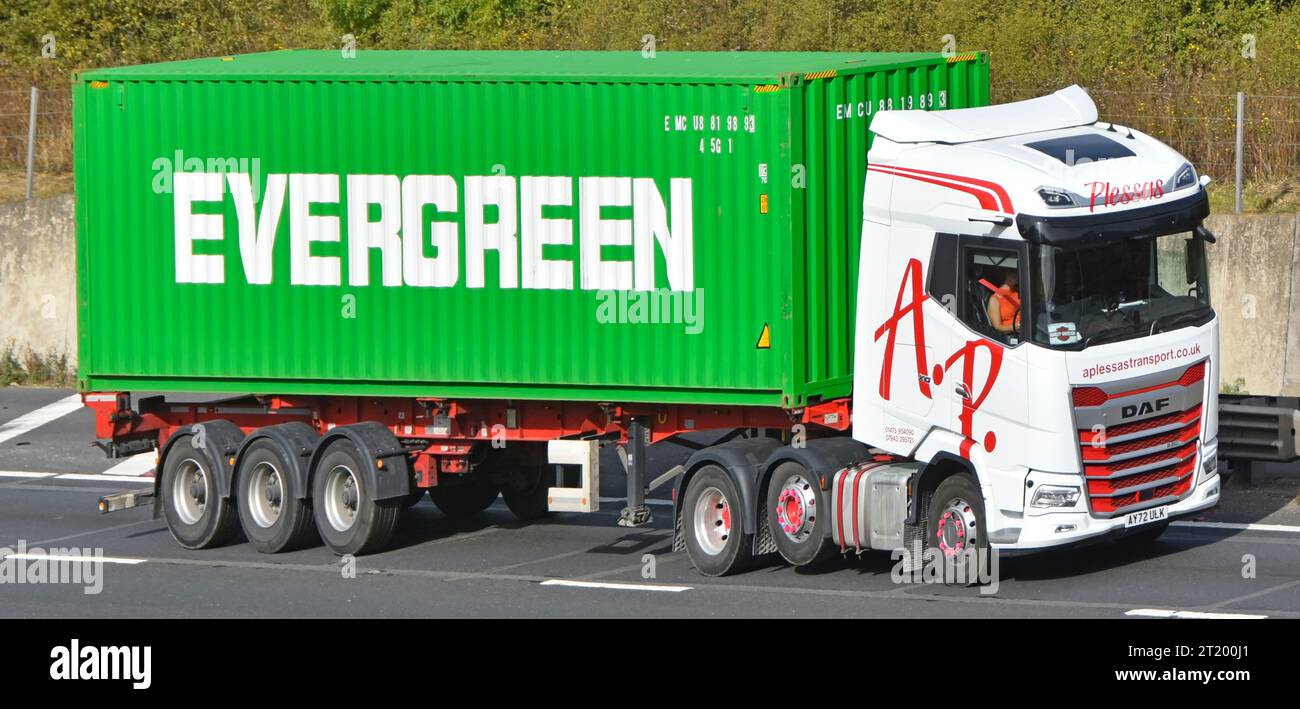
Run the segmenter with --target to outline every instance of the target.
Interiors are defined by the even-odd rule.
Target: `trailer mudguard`
[[[389,428],[378,422],[368,421],[334,428],[323,436],[312,452],[309,468],[308,490],[310,487],[310,476],[314,476],[319,461],[331,443],[340,439],[347,439],[356,446],[365,465],[364,484],[372,500],[385,500],[408,496],[411,490],[411,471],[409,459],[400,443]],[[383,468],[376,467],[379,460],[384,462]]]
[[[674,549],[685,548],[681,536],[677,531],[680,527],[681,514],[680,503],[692,477],[702,467],[709,464],[717,465],[731,476],[742,498],[742,528],[746,534],[753,534],[757,526],[755,513],[759,508],[756,487],[763,463],[781,444],[778,440],[769,438],[742,438],[707,447],[693,453],[683,466],[686,472],[678,478],[674,493],[674,514],[675,518]]]
[[[162,468],[172,447],[176,441],[188,437],[197,437],[195,447],[203,452],[215,477],[219,496],[224,499],[229,499],[233,489],[232,481],[234,467],[231,463],[245,437],[243,431],[235,424],[226,420],[215,420],[194,424],[183,428],[168,438],[159,455],[159,465],[154,478],[155,495],[158,494],[162,478]],[[156,515],[160,506],[155,506]]]
[[[284,459],[290,468],[284,472],[288,482],[289,494],[296,499],[307,499],[311,493],[309,482],[310,463],[320,437],[316,430],[303,422],[289,422],[256,429],[244,439],[235,455],[236,462],[232,469],[238,470],[249,447],[256,442],[263,440],[271,441],[279,448]]]
[[[871,455],[869,447],[865,444],[848,437],[834,437],[810,440],[802,447],[787,445],[776,449],[764,463],[761,490],[765,490],[768,481],[774,469],[781,463],[787,461],[797,462],[814,475],[832,474],[843,468],[869,459]]]

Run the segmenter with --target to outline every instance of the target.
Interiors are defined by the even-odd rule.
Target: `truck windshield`
[[[1204,240],[1200,235],[1176,234],[1159,237],[1141,237],[1084,245],[1036,245],[1035,262],[1039,277],[1035,279],[1033,337],[1036,343],[1060,349],[1081,349],[1091,345],[1124,340],[1208,322],[1213,314],[1208,304],[1208,290],[1205,275]]]

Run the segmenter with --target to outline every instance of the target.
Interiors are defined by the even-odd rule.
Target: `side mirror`
[[[1185,278],[1187,284],[1196,284],[1199,280],[1199,276],[1202,269],[1201,258],[1203,253],[1203,249],[1198,247],[1195,237],[1190,237],[1185,240]]]

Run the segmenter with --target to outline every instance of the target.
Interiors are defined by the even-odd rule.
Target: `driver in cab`
[[[995,285],[987,279],[980,279],[979,283],[992,292],[985,303],[988,320],[994,329],[1001,333],[1011,333],[1019,329],[1020,296],[1018,289],[1018,272],[1014,269],[1001,269],[1000,284]]]

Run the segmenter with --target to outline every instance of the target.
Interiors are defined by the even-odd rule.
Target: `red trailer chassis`
[[[248,434],[261,427],[291,422],[305,423],[323,435],[333,428],[363,422],[380,422],[407,447],[419,488],[437,486],[439,474],[468,473],[471,453],[478,446],[575,438],[598,438],[625,445],[634,421],[649,432],[649,443],[696,431],[760,428],[787,430],[798,423],[820,428],[825,432],[849,430],[851,417],[849,398],[836,399],[797,409],[741,406],[630,404],[512,400],[306,396],[290,395],[247,396],[206,402],[169,401],[163,396],[147,396],[133,403],[130,392],[85,392],[82,401],[96,413],[96,434],[111,455],[161,449],[173,434],[185,427],[217,420],[229,421]]]

